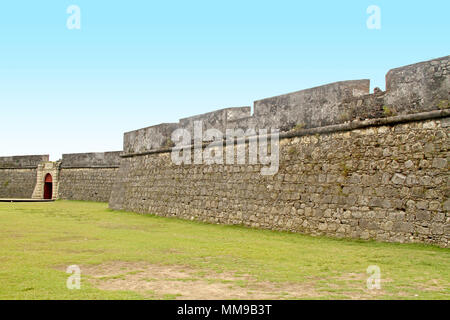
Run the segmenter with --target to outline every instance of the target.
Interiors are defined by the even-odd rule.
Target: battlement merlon
[[[64,168],[85,168],[108,167],[120,167],[120,157],[121,151],[116,151],[112,152],[85,153],[62,154],[61,167]]]
[[[27,155],[25,156],[16,156],[0,157],[0,168],[37,168],[40,163],[42,162],[49,161],[49,155]]]
[[[428,111],[444,108],[450,99],[450,55],[445,57],[418,63],[390,70],[386,75],[386,95],[385,104],[396,109],[398,113],[404,114]]]
[[[171,137],[173,131],[180,127],[178,123],[164,123],[144,128],[128,132],[124,134],[124,154],[144,153],[153,150],[157,150],[170,145]]]
[[[296,126],[307,128],[317,127],[339,123],[340,119],[338,111],[339,104],[348,99],[365,95],[370,94],[370,80],[364,79],[337,82],[282,95],[255,101],[254,104],[254,115],[257,127],[262,128],[276,128],[286,132]]]
[[[385,117],[395,115],[416,113],[449,108],[450,80],[450,56],[440,58],[389,70],[386,76],[386,91],[377,90],[371,95],[370,90],[370,79],[342,81],[268,98],[255,101],[253,116],[250,107],[228,108],[215,111],[182,119],[177,123],[162,124],[126,133],[124,137],[124,154],[143,153],[169,147],[172,142],[171,137],[172,132],[180,127],[193,132],[193,121],[202,121],[204,130],[214,128],[223,132],[227,129],[268,129],[273,128],[282,131],[289,131],[295,128],[314,128],[345,123],[349,121]]]

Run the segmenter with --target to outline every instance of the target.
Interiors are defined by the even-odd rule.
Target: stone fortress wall
[[[59,182],[59,197],[60,199],[108,202],[111,193],[111,189],[115,179],[120,163],[120,152],[107,152],[103,153],[92,153],[70,154],[63,154],[60,167]]]
[[[126,156],[146,153],[163,149],[169,149],[170,145],[172,132],[180,127],[192,131],[194,121],[202,121],[204,130],[214,128],[223,132],[227,129],[274,128],[286,132],[295,128],[306,129],[342,124],[350,121],[381,118],[397,115],[404,115],[421,112],[445,109],[448,104],[449,98],[450,77],[448,64],[449,56],[441,58],[390,70],[386,76],[386,91],[377,90],[374,94],[370,94],[370,80],[360,80],[342,81],[278,96],[255,101],[253,116],[250,107],[227,108],[187,118],[181,119],[176,123],[165,123],[125,133],[124,138],[124,152]]]
[[[120,164],[120,151],[116,152],[94,153],[67,154],[63,154],[62,159],[56,162],[49,162],[49,155],[41,156],[32,156],[4,157],[0,158],[0,198],[31,199],[43,199],[44,193],[44,182],[46,175],[50,173],[53,179],[53,199],[62,199],[106,202],[109,200],[112,186],[115,180],[116,174]]]
[[[214,223],[237,224],[260,228],[383,241],[432,243],[447,247],[450,235],[450,214],[448,162],[449,158],[450,56],[391,70],[386,75],[386,91],[376,90],[370,95],[370,80],[343,81],[280,96],[255,101],[253,116],[249,107],[229,108],[181,120],[177,123],[162,124],[130,132],[124,134],[124,153],[110,200],[110,208]],[[191,164],[175,165],[171,159],[171,133],[179,127],[192,131],[193,121],[203,120],[203,128],[230,129],[280,128],[280,165],[278,173],[272,176],[261,176],[261,165],[221,165]]]
[[[125,133],[123,152],[64,155],[58,166],[59,180],[58,197],[63,199],[109,201],[110,208],[216,223],[239,224],[254,227],[319,235],[400,242],[422,242],[448,247],[450,232],[448,163],[449,159],[450,95],[450,56],[390,70],[386,76],[386,91],[377,90],[370,94],[370,80],[342,81],[254,102],[253,113],[250,107],[227,108],[183,119],[176,123],[165,123]],[[278,173],[271,176],[261,176],[261,164],[229,165],[186,164],[176,165],[171,161],[172,132],[180,127],[192,132],[194,121],[203,122],[203,129],[215,128],[223,132],[227,129],[280,129],[280,160]],[[0,197],[15,197],[29,194],[27,184],[17,170],[30,170],[34,168],[0,168],[0,183],[9,176],[18,178],[12,185],[24,187],[6,189],[0,184]]]
[[[31,198],[34,190],[36,181],[37,169],[40,163],[49,160],[49,155],[33,155],[29,156],[0,157],[0,198]]]

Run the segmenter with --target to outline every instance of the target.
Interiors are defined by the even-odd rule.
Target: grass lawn
[[[53,203],[0,203],[0,299],[251,299],[450,299],[450,249],[414,244],[393,244],[335,239],[253,229],[235,226],[214,225],[125,212],[115,212],[107,209],[107,204],[71,201],[57,201]],[[366,270],[370,265],[378,265],[381,271],[381,290],[368,290],[366,286],[367,275]],[[81,290],[68,290],[66,267],[77,264],[81,269]]]

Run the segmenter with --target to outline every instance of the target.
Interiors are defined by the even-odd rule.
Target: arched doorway
[[[46,199],[51,200],[52,198],[53,188],[52,177],[50,173],[45,176],[44,189],[44,199]]]

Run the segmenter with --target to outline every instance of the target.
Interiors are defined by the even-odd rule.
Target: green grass
[[[90,282],[82,278],[82,290],[68,290],[66,286],[67,274],[56,267],[74,265],[87,265],[113,261],[146,262],[154,264],[186,266],[198,270],[198,276],[208,277],[207,272],[232,272],[238,275],[248,274],[260,281],[268,281],[280,284],[280,292],[284,293],[283,283],[302,283],[314,281],[316,290],[322,295],[318,298],[346,299],[351,292],[365,292],[365,279],[347,279],[349,274],[365,274],[368,265],[378,265],[381,269],[382,286],[383,292],[373,298],[394,299],[450,299],[450,250],[441,248],[417,244],[393,244],[313,237],[297,234],[251,229],[238,226],[223,226],[123,212],[115,212],[107,209],[107,204],[99,203],[68,201],[57,201],[53,203],[0,203],[0,299],[133,299],[152,298],[175,299],[177,294],[159,297],[153,292],[146,294],[129,291],[108,291],[95,288]],[[247,282],[240,280],[234,284],[245,287]],[[124,277],[127,270],[117,277]]]

